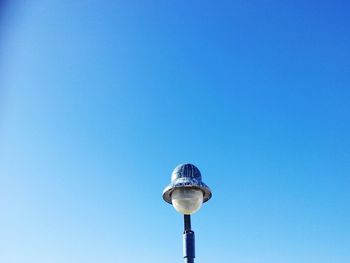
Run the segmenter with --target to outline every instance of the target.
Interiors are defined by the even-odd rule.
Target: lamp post
[[[163,190],[163,199],[168,203],[173,205],[178,212],[184,215],[183,251],[183,255],[185,263],[194,263],[195,253],[195,235],[191,228],[191,217],[190,215],[196,212],[201,208],[202,204],[210,199],[212,195],[210,188],[206,184],[202,182],[201,174],[198,168],[192,164],[181,164],[174,169],[171,176],[171,183]]]

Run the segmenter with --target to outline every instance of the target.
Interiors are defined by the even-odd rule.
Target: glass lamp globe
[[[174,207],[178,212],[183,214],[188,215],[192,214],[198,211],[202,205],[203,201],[203,193],[202,191],[198,189],[189,188],[183,187],[185,188],[178,188],[173,191],[171,195],[171,200]]]

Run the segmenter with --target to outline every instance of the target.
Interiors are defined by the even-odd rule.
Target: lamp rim
[[[196,185],[187,185],[183,183],[177,184],[171,184],[166,187],[163,192],[163,198],[167,203],[172,204],[171,193],[176,189],[181,189],[185,188],[192,189],[197,189],[202,191],[203,193],[203,203],[207,202],[212,196],[212,194],[210,189],[208,186],[201,182],[200,184]]]

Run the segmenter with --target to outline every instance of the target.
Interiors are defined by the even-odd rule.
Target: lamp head
[[[210,188],[205,184],[202,180],[201,174],[198,168],[192,164],[181,164],[174,169],[171,176],[171,183],[164,189],[163,194],[163,199],[167,202],[173,205],[175,209],[179,212],[183,214],[192,214],[199,210],[202,204],[210,199],[212,195]]]

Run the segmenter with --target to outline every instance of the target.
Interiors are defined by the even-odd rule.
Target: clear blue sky
[[[182,262],[182,216],[162,200],[162,190],[170,181],[171,170],[180,163],[191,162],[198,166],[205,182],[212,188],[213,197],[193,218],[193,227],[196,232],[197,262],[280,263],[350,263],[350,28],[349,0],[318,1],[244,0],[226,1],[172,0],[150,1],[119,0],[115,1],[23,1],[15,0],[1,4],[0,42],[0,263],[119,263]]]

